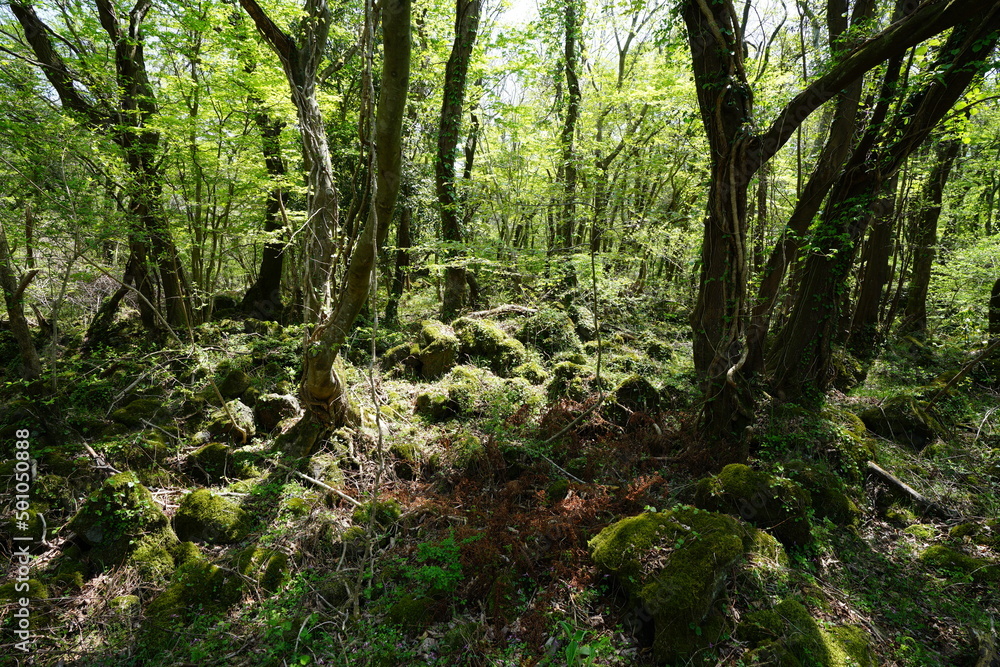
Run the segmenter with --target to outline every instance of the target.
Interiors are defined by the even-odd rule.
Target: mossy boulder
[[[750,664],[770,664],[797,667],[804,665],[820,667],[874,667],[877,663],[871,648],[869,635],[863,629],[852,626],[842,626],[826,630],[821,627],[802,603],[789,597],[770,609],[746,613],[737,629],[737,638],[757,647],[746,655]]]
[[[424,379],[433,380],[442,376],[456,364],[460,347],[460,342],[453,329],[437,320],[425,320],[421,324],[417,340],[420,350],[418,356],[421,366],[421,374]]]
[[[187,563],[178,568],[169,586],[149,603],[144,615],[143,643],[150,648],[167,648],[173,643],[184,639],[175,631],[198,618],[220,614],[242,598],[242,580],[240,574],[228,568],[222,568],[200,560]]]
[[[485,404],[484,397],[497,391],[504,386],[503,381],[488,370],[470,366],[458,366],[453,369],[437,385],[417,395],[415,412],[433,421],[442,421],[456,417],[474,414]]]
[[[454,322],[452,326],[460,342],[462,354],[485,361],[487,366],[496,374],[503,377],[509,376],[514,368],[526,362],[527,353],[522,343],[502,330],[494,321],[468,318],[461,318]]]
[[[774,477],[741,464],[729,464],[717,475],[700,480],[696,486],[695,505],[704,509],[731,514],[771,532],[786,546],[803,546],[811,541],[811,526],[807,513],[810,502],[809,494],[792,480]]]
[[[644,351],[651,359],[662,362],[670,361],[674,355],[674,350],[670,344],[660,339],[652,338],[645,341],[643,347]]]
[[[549,375],[542,365],[534,360],[530,360],[511,369],[511,376],[523,378],[533,385],[540,385],[545,383],[548,379]]]
[[[236,504],[219,495],[213,494],[209,489],[199,489],[185,496],[181,503],[174,518],[174,525],[177,535],[181,540],[206,542],[210,544],[229,544],[240,541],[249,533],[250,523],[250,516]]]
[[[248,579],[254,581],[263,589],[272,593],[277,591],[287,578],[289,569],[289,559],[286,553],[277,550],[254,547],[250,547],[237,553],[232,559],[232,568]]]
[[[256,476],[257,472],[254,468],[243,461],[238,460],[232,448],[222,443],[214,442],[202,446],[190,454],[187,458],[187,463],[193,477],[208,483],[227,478],[238,479],[244,479]]]
[[[603,410],[608,419],[614,423],[623,426],[627,424],[633,413],[643,413],[649,415],[654,415],[660,410],[660,391],[647,379],[639,375],[632,375],[621,382],[610,396]]]
[[[344,475],[340,465],[340,457],[328,452],[324,452],[310,457],[308,464],[310,477],[311,476],[335,488],[342,486],[344,482]]]
[[[846,484],[824,464],[820,462],[807,462],[797,459],[786,464],[784,469],[788,477],[809,492],[812,506],[817,517],[826,518],[839,526],[857,525],[861,516],[861,510],[848,494]]]
[[[155,423],[167,414],[163,400],[150,398],[140,398],[132,401],[123,407],[113,411],[110,416],[113,421],[128,427],[141,427],[145,422]]]
[[[845,393],[864,382],[867,375],[865,365],[848,351],[842,347],[834,346],[832,352],[831,365],[834,373],[833,386],[840,391]]]
[[[457,416],[454,405],[451,402],[447,393],[439,388],[432,388],[417,395],[415,403],[415,413],[424,417],[432,422],[442,422]]]
[[[518,337],[524,344],[536,348],[545,358],[551,358],[561,352],[582,352],[582,344],[576,330],[574,323],[567,313],[557,310],[542,310],[525,320],[519,332]]]
[[[910,396],[896,396],[886,400],[880,405],[872,406],[860,414],[861,419],[869,430],[883,437],[919,450],[934,440],[941,431],[941,427],[927,409],[927,403]]]
[[[120,595],[108,601],[108,608],[119,614],[128,615],[137,614],[141,609],[140,598],[135,595]]]
[[[251,385],[251,379],[247,373],[227,362],[222,362],[216,370],[216,385],[224,399],[234,399],[243,395]]]
[[[699,650],[720,639],[723,627],[722,619],[716,604],[732,568],[745,556],[753,544],[751,530],[730,516],[702,511],[692,507],[681,507],[670,511],[643,514],[621,520],[605,528],[588,543],[591,557],[602,571],[615,576],[637,609],[640,620],[651,620],[654,627],[653,655],[660,662],[677,662],[692,659]]]
[[[374,510],[374,524],[377,528],[386,529],[394,525],[402,515],[402,508],[398,501],[389,498],[389,500],[368,502],[355,509],[352,516],[353,523],[357,526],[367,526]]]
[[[121,564],[135,552],[140,550],[148,558],[154,558],[154,552],[167,551],[177,543],[177,538],[170,526],[169,521],[154,501],[148,489],[141,484],[133,473],[129,472],[115,475],[107,479],[101,487],[89,497],[80,510],[67,525],[90,549],[88,557],[105,568]],[[155,566],[151,570],[160,571],[166,568]]]
[[[590,385],[589,380],[593,375],[593,371],[587,366],[570,361],[564,361],[556,364],[553,370],[553,376],[546,390],[549,400],[554,401],[562,397],[566,397],[576,401],[583,401],[588,394]]]
[[[272,432],[281,421],[300,415],[301,410],[299,402],[295,396],[272,393],[260,395],[254,405],[253,412],[256,424],[262,432]]]
[[[936,569],[970,576],[975,582],[995,582],[1000,581],[1000,566],[988,560],[969,556],[948,546],[938,544],[927,548],[919,557],[920,561]]]
[[[581,304],[573,304],[568,310],[568,314],[574,325],[576,333],[580,340],[585,342],[592,341],[597,335],[597,330],[598,324],[597,319],[591,309]]]
[[[429,598],[406,595],[388,609],[387,618],[390,623],[400,627],[410,633],[414,633],[424,628],[430,623],[429,612],[434,602]]]
[[[237,399],[227,402],[225,408],[220,408],[212,411],[206,429],[213,439],[222,440],[243,444],[256,434],[256,427],[252,409]]]

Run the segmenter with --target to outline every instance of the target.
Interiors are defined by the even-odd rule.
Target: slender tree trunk
[[[560,208],[558,236],[561,252],[567,259],[560,268],[563,286],[568,289],[576,288],[577,280],[572,263],[569,259],[573,253],[576,235],[576,205],[578,172],[575,137],[580,116],[582,94],[579,80],[580,52],[582,37],[582,8],[580,0],[565,0],[563,22],[564,38],[563,71],[565,76],[567,97],[566,110],[560,135],[560,170],[562,190],[562,204]]]
[[[920,208],[915,215],[913,241],[913,267],[902,322],[899,330],[901,335],[925,332],[927,324],[926,303],[937,243],[937,227],[940,216],[944,189],[960,147],[959,141],[952,139],[939,142],[935,155],[935,162],[924,185],[920,199]]]
[[[410,262],[410,254],[409,249],[412,244],[410,229],[412,214],[412,208],[408,204],[401,209],[397,231],[397,247],[393,277],[389,290],[389,294],[386,306],[385,319],[390,326],[398,325],[398,307],[400,299],[409,282],[408,273]]]
[[[461,245],[465,240],[462,225],[461,203],[456,184],[456,159],[470,62],[477,36],[483,0],[456,0],[455,37],[445,74],[444,91],[439,123],[437,151],[435,166],[435,184],[440,210],[442,239],[446,244]],[[442,304],[442,318],[450,320],[468,306],[467,268],[457,262],[462,253],[455,247],[447,249]]]
[[[33,269],[19,279],[15,274],[6,232],[0,223],[0,286],[3,290],[11,331],[17,343],[21,359],[23,379],[31,381],[36,380],[41,376],[41,364],[24,311],[23,302],[24,291],[38,272],[37,268]]]

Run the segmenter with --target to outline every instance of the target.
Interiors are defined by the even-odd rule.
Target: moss
[[[460,343],[452,328],[436,320],[426,320],[421,323],[417,341],[420,347],[419,358],[421,365],[421,375],[426,379],[431,380],[439,378],[456,364]]]
[[[864,382],[867,374],[864,364],[845,349],[839,346],[834,346],[831,355],[831,366],[834,372],[833,383],[834,387],[840,391],[845,393]]]
[[[436,388],[418,394],[415,404],[415,413],[424,417],[432,422],[439,422],[448,420],[456,416],[454,408],[446,393]]]
[[[251,379],[243,370],[233,367],[231,363],[227,362],[222,362],[216,370],[216,376],[215,381],[221,395],[227,400],[237,398],[250,388],[251,383]]]
[[[537,361],[531,360],[513,368],[511,371],[512,376],[523,378],[533,385],[540,385],[547,381],[549,376],[543,367]]]
[[[110,417],[113,421],[125,426],[134,427],[142,426],[144,422],[153,422],[165,413],[164,404],[161,399],[141,398],[132,401],[123,407],[112,412]]]
[[[176,544],[170,552],[177,566],[181,566],[190,562],[205,560],[204,559],[200,549],[195,543],[188,541],[181,541]]]
[[[529,345],[535,348],[546,358],[553,358],[557,353],[566,351],[577,352],[582,351],[582,344],[571,319],[565,312],[554,310],[543,310],[525,320],[519,333],[518,337],[525,345]]]
[[[621,382],[616,388],[605,404],[604,411],[610,421],[623,426],[628,422],[632,414],[638,412],[654,416],[660,409],[660,394],[657,388],[646,378],[638,375],[632,375]]]
[[[233,568],[242,575],[254,581],[265,590],[272,593],[277,591],[287,578],[289,568],[288,557],[285,553],[275,550],[250,547],[236,554],[233,560]]]
[[[336,454],[330,453],[321,453],[311,457],[308,464],[309,468],[309,475],[335,488],[343,485],[344,481],[344,475],[339,463],[340,459]]]
[[[886,400],[880,405],[874,406],[861,413],[860,417],[868,429],[881,436],[920,450],[936,438],[936,434],[942,431],[941,427],[928,411],[926,403],[910,396],[896,396]]]
[[[41,601],[50,597],[49,587],[36,579],[29,579],[26,581],[10,581],[0,586],[0,601],[5,602],[17,602],[22,598],[26,598],[32,601]]]
[[[392,499],[384,501],[374,501],[366,503],[355,509],[352,515],[352,520],[355,525],[360,526],[367,526],[371,517],[371,513],[374,508],[374,521],[376,526],[384,529],[392,526],[400,517],[402,513],[402,508],[398,501]]]
[[[76,591],[83,587],[85,580],[83,572],[79,571],[64,571],[55,575],[52,580],[55,585],[61,589],[68,589]]]
[[[654,624],[654,655],[658,661],[684,660],[713,641],[713,633],[708,631],[718,627],[712,616],[717,598],[733,565],[742,558],[752,544],[752,533],[732,517],[698,510],[690,507],[681,507],[671,511],[644,514],[624,519],[607,527],[589,542],[591,557],[600,569],[615,576],[633,601]]]
[[[588,392],[588,384],[587,379],[593,374],[589,367],[569,361],[564,361],[556,364],[553,370],[553,376],[547,388],[547,396],[552,402],[564,396],[577,401],[583,400]]]
[[[405,462],[415,463],[419,460],[420,450],[419,446],[415,443],[411,441],[406,441],[402,442],[395,442],[390,445],[390,452],[397,458]]]
[[[936,530],[934,526],[929,524],[916,524],[909,526],[903,530],[904,534],[910,535],[919,539],[926,540],[933,539],[936,533]]]
[[[468,431],[460,431],[451,440],[448,452],[448,457],[452,466],[461,470],[465,470],[479,463],[485,455],[481,439]]]
[[[918,521],[917,515],[910,509],[893,503],[886,511],[885,516],[890,522],[898,526],[906,526]]]
[[[858,483],[864,478],[868,461],[877,461],[877,450],[864,422],[855,413],[826,405],[820,412],[820,416],[837,427],[838,435],[831,443],[832,464],[853,483]]]
[[[81,509],[68,524],[68,528],[74,532],[91,548],[89,557],[105,566],[121,565],[140,543],[159,544],[165,548],[172,546],[177,540],[166,517],[155,503],[148,489],[139,483],[134,474],[129,472],[115,475],[106,480],[99,490],[90,496]]]
[[[108,603],[108,607],[114,611],[121,614],[132,614],[137,613],[141,608],[139,596],[134,595],[122,595],[111,599]]]
[[[789,564],[789,559],[783,546],[773,535],[758,529],[752,529],[750,539],[749,556],[755,565],[774,568],[775,567],[787,568]]]
[[[220,496],[213,494],[207,489],[199,489],[185,496],[174,518],[174,525],[179,539],[187,541],[203,541],[213,544],[227,544],[236,542],[244,538],[249,532],[250,516],[235,504]]]
[[[145,612],[144,635],[143,643],[154,650],[176,639],[175,628],[185,625],[200,617],[220,614],[242,597],[241,579],[239,574],[202,561],[192,561],[178,568],[170,585],[150,602]]]
[[[846,485],[821,462],[807,463],[801,460],[792,460],[783,467],[789,478],[803,487],[809,493],[816,516],[828,519],[839,526],[857,525],[861,515],[861,510],[847,494]]]
[[[846,626],[824,631],[802,603],[789,597],[771,609],[746,613],[737,629],[737,637],[761,648],[752,655],[758,664],[805,665],[820,667],[874,667],[875,663],[867,633],[861,628]]]
[[[167,579],[173,572],[175,568],[175,562],[168,548],[174,544],[164,545],[161,540],[147,538],[139,540],[126,562],[137,569],[144,582],[157,582]]]
[[[729,464],[716,476],[699,480],[696,489],[695,504],[704,509],[723,512],[737,516],[761,528],[769,530],[786,546],[801,546],[811,542],[811,525],[806,512],[809,505],[809,495],[801,487],[790,480],[774,477],[741,464]]]
[[[414,633],[425,627],[429,623],[428,613],[433,603],[429,598],[406,595],[389,608],[387,616],[389,622],[400,627],[409,632]]]
[[[487,320],[461,318],[453,323],[453,328],[460,342],[460,349],[463,354],[484,359],[491,370],[498,375],[505,377],[509,376],[512,370],[526,361],[527,353],[522,343],[506,333],[494,322]]]
[[[316,591],[323,600],[333,607],[338,607],[350,600],[352,588],[354,581],[353,577],[349,573],[333,571],[323,574],[321,579],[315,583]]]
[[[569,481],[564,478],[563,479],[559,479],[551,483],[546,490],[546,496],[550,504],[555,504],[563,500],[568,495],[569,489]]]
[[[646,353],[650,358],[661,362],[665,362],[671,360],[674,354],[673,349],[670,345],[660,340],[653,339],[646,342],[644,348]]]
[[[975,558],[943,545],[933,545],[923,552],[919,558],[923,563],[937,569],[970,575],[975,582],[991,582],[1000,581],[1000,566],[985,559]]]
[[[206,429],[213,438],[238,443],[244,443],[256,434],[256,429],[253,412],[248,406],[238,400],[227,401],[225,408],[218,408],[211,413]]]

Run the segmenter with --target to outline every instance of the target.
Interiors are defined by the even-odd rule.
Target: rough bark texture
[[[582,95],[579,78],[581,33],[583,16],[579,0],[567,0],[564,4],[564,43],[563,68],[566,83],[567,103],[560,136],[561,159],[560,170],[562,176],[563,204],[561,208],[559,238],[563,253],[571,256],[575,241],[576,217],[576,204],[578,172],[575,144],[575,137],[580,116]],[[576,282],[571,263],[566,263],[563,268],[566,273],[567,287],[575,287]]]
[[[938,145],[935,156],[935,162],[924,185],[920,199],[921,207],[915,217],[913,231],[913,265],[900,333],[907,334],[922,332],[926,329],[927,321],[926,304],[933,263],[936,255],[937,237],[937,227],[940,216],[944,189],[961,145],[957,140],[945,140]]]
[[[35,269],[31,270],[19,280],[15,274],[6,233],[0,224],[0,287],[3,291],[11,330],[17,343],[22,365],[22,377],[29,381],[38,379],[41,374],[41,362],[33,341],[32,335],[24,313],[23,300],[24,292],[30,282],[39,271]]]
[[[465,98],[469,65],[477,36],[482,5],[482,0],[456,0],[455,37],[446,67],[443,99],[439,122],[437,153],[435,165],[435,184],[440,209],[442,240],[449,244],[460,245],[465,241],[462,225],[461,201],[457,191],[455,165]],[[468,287],[465,265],[452,265],[460,253],[453,248],[446,251],[447,263],[445,274],[442,308],[442,317],[448,321],[468,306]]]

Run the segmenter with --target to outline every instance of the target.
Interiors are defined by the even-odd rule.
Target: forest
[[[683,666],[873,667],[877,665],[991,667],[1000,662],[1000,0],[44,0],[0,0],[0,555],[0,665]]]

